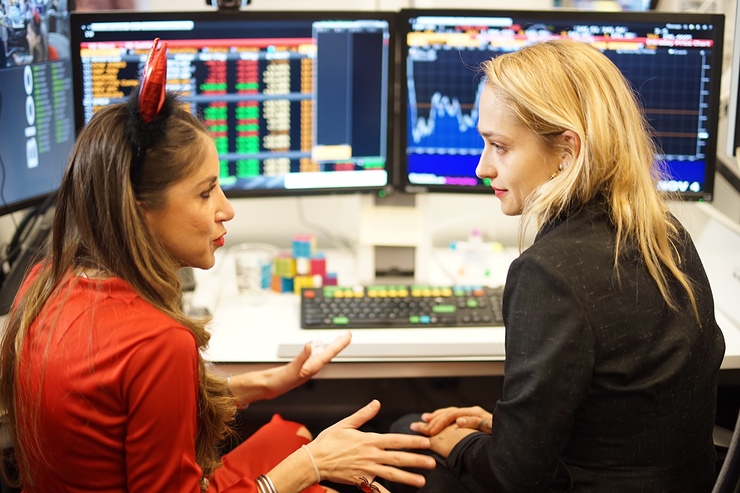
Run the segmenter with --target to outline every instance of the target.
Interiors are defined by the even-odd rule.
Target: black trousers
[[[393,493],[470,493],[470,491],[461,484],[456,477],[446,466],[445,459],[431,450],[422,451],[414,450],[415,453],[420,453],[434,457],[436,461],[436,466],[433,470],[419,469],[408,469],[411,471],[422,475],[426,478],[426,482],[425,486],[419,489],[406,485],[396,483],[392,483],[382,479],[377,480]],[[419,434],[409,429],[410,423],[421,421],[421,414],[409,414],[400,418],[391,425],[389,432],[393,433],[410,434],[418,435]]]

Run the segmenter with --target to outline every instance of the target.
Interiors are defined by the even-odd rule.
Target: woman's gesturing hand
[[[301,385],[310,379],[317,373],[351,342],[351,332],[344,332],[320,351],[312,349],[312,343],[306,343],[301,353],[296,356],[290,363],[266,370],[242,373],[232,376],[230,382],[232,392],[240,405],[246,405],[255,401],[274,398],[287,392]]]
[[[359,431],[360,427],[377,415],[381,405],[376,399],[355,413],[321,432],[310,445],[322,477],[340,483],[359,485],[364,482],[363,478],[372,484],[375,478],[381,477],[391,481],[420,487],[424,485],[424,476],[406,471],[400,468],[412,468],[433,469],[436,463],[432,457],[407,451],[411,449],[430,449],[430,442],[428,438],[416,435],[371,433]]]
[[[351,342],[351,333],[347,331],[341,334],[337,337],[329,344],[324,347],[322,347],[320,351],[313,347],[311,343],[306,344],[302,353],[288,366],[295,365],[299,368],[298,375],[299,385],[305,382],[311,378],[317,373]]]

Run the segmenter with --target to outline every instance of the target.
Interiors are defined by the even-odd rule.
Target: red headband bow
[[[167,47],[166,43],[159,44],[160,38],[155,38],[146,62],[142,79],[139,100],[139,111],[143,120],[148,123],[152,122],[156,118],[164,103],[165,95],[167,64],[167,56],[166,58]]]

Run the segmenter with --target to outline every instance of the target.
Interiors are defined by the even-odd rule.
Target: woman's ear
[[[580,154],[581,150],[581,140],[578,134],[570,130],[566,130],[562,133],[563,145],[563,161],[569,163],[574,162]]]
[[[151,211],[147,209],[143,202],[137,199],[136,204],[140,211],[146,222],[150,224],[152,219],[152,215]]]

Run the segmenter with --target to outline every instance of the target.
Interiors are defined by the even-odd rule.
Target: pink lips
[[[213,244],[217,246],[217,247],[221,247],[224,246],[225,242],[225,235],[226,234],[222,235],[213,241]]]
[[[494,192],[496,197],[500,199],[501,198],[508,192],[508,190],[493,188]]]

